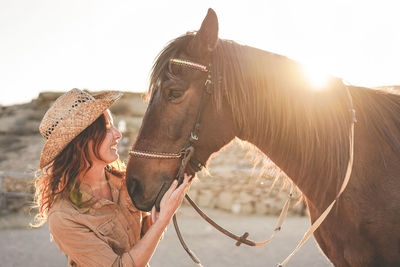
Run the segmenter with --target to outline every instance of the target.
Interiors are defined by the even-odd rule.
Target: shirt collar
[[[119,202],[120,194],[120,190],[122,186],[123,182],[122,178],[118,177],[113,174],[109,172],[106,172],[106,178],[110,187],[111,192],[112,200],[115,204]],[[100,199],[94,196],[93,193],[92,189],[89,185],[85,183],[81,183],[80,188],[79,186],[79,191],[81,195],[81,201],[79,201],[85,205],[82,206],[86,207],[90,207],[94,204],[100,201],[105,201],[102,199]]]

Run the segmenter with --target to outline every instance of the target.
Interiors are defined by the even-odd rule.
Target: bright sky
[[[400,85],[400,2],[396,0],[339,0],[335,1],[313,0],[207,1],[170,0],[166,1],[71,0],[0,0],[0,87],[1,93],[0,104],[6,105],[30,101],[41,91],[64,91],[74,88],[97,90],[110,89],[143,92],[147,90],[149,72],[156,55],[168,41],[190,30],[198,29],[209,7],[213,7],[219,17],[220,37],[290,57],[311,67],[311,73],[326,72],[342,78],[348,83],[365,86]]]

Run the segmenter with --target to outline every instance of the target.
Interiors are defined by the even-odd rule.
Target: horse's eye
[[[168,100],[171,101],[175,100],[183,96],[184,92],[183,90],[178,90],[170,89],[168,92]]]

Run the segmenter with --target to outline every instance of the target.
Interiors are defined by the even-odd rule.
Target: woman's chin
[[[105,164],[107,165],[112,163],[119,159],[118,153],[117,155],[115,155],[111,157],[109,157],[105,159],[103,159],[103,162],[107,163]]]

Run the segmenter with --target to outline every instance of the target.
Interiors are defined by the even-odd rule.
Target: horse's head
[[[216,94],[213,90],[213,84],[218,82],[211,71],[212,55],[218,43],[218,20],[214,11],[210,9],[201,26],[200,30],[195,34],[189,34],[180,37],[171,42],[159,55],[154,65],[150,85],[150,101],[137,139],[132,149],[127,168],[127,187],[132,200],[137,208],[147,211],[154,205],[159,209],[160,200],[176,176],[182,160],[181,151],[189,147],[194,147],[193,160],[185,166],[184,173],[193,174],[199,170],[199,165],[205,165],[210,155],[233,139],[233,122],[230,109],[221,101],[216,105]]]

